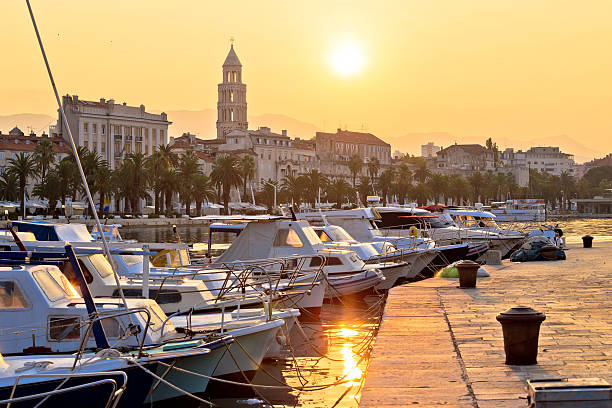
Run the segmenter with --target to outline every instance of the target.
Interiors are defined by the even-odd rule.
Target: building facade
[[[0,175],[3,174],[10,165],[10,160],[15,158],[21,153],[28,155],[33,154],[37,146],[41,141],[46,140],[50,141],[53,145],[55,156],[55,162],[58,163],[64,158],[71,154],[71,150],[69,146],[62,138],[56,137],[52,137],[43,133],[40,137],[33,133],[27,135],[16,127],[7,133],[0,132]],[[33,179],[28,179],[27,186],[27,191],[31,192],[34,185],[37,180]]]
[[[425,158],[435,157],[440,150],[441,150],[441,146],[437,146],[432,142],[430,142],[424,145],[421,145],[421,156]]]
[[[495,170],[494,155],[493,151],[485,148],[486,147],[476,144],[463,144],[465,145],[454,144],[437,152],[435,162],[435,169],[442,173],[447,172],[452,173],[456,171],[478,171],[482,172],[491,170]]]
[[[561,152],[559,147],[533,147],[526,151],[519,150],[515,152],[513,149],[506,149],[501,155],[501,159],[504,165],[515,167],[522,167],[527,169],[531,169],[559,176],[564,172],[572,176],[578,176],[577,166],[575,164],[573,155]]]
[[[76,144],[96,152],[108,162],[111,169],[115,169],[119,167],[125,155],[133,152],[151,155],[159,145],[168,145],[168,127],[171,123],[165,113],[155,114],[146,112],[144,104],[137,107],[125,104],[117,104],[111,99],[107,101],[103,98],[96,102],[80,100],[77,95],[67,95],[62,98],[63,107],[72,134]],[[62,117],[58,115],[57,125],[50,127],[50,134],[69,140],[68,132],[64,132]]]

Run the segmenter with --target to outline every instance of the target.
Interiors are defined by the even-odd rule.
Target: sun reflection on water
[[[351,387],[354,385],[358,385],[362,376],[362,370],[357,366],[358,362],[352,349],[353,344],[347,344],[342,347],[341,353],[343,357],[344,363],[343,375],[345,380],[351,380],[343,384],[347,387]]]

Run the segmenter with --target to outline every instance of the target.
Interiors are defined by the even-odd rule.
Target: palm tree
[[[474,202],[479,201],[482,194],[482,190],[485,184],[485,179],[482,174],[478,171],[473,173],[468,177],[468,181],[471,185],[471,188],[473,192],[473,198]]]
[[[178,176],[173,168],[168,168],[163,171],[161,177],[161,183],[163,187],[163,193],[165,201],[165,210],[166,214],[173,214],[172,199],[173,193],[178,190],[174,187],[178,184]]]
[[[37,145],[34,151],[34,156],[36,163],[40,167],[40,172],[39,176],[41,180],[44,179],[50,167],[55,161],[54,147],[53,143],[49,140],[43,138]]]
[[[378,159],[379,158],[373,157],[371,158],[370,158],[367,164],[368,172],[372,185],[372,190],[373,194],[377,194],[374,187],[378,173],[380,169],[380,163]]]
[[[287,197],[291,199],[291,201],[299,206],[302,197],[304,193],[305,178],[302,176],[297,177],[293,175],[289,174],[285,175],[281,181],[281,186]]]
[[[357,154],[353,154],[350,158],[348,163],[348,167],[352,175],[353,181],[353,188],[357,187],[356,186],[356,178],[357,176],[361,171],[363,167],[363,162],[362,158],[358,155]]]
[[[185,205],[187,217],[191,215],[190,208],[192,199],[194,199],[193,178],[201,172],[198,165],[198,158],[193,150],[187,150],[180,158],[178,166],[178,174],[181,181],[179,189],[181,199]]]
[[[35,185],[32,191],[33,195],[39,197],[39,198],[48,200],[47,215],[53,214],[61,197],[62,190],[60,187],[61,183],[57,172],[53,170],[49,170],[39,184]]]
[[[357,190],[362,203],[366,203],[367,201],[367,195],[370,193],[371,189],[371,182],[370,178],[366,176],[367,177],[362,177],[360,178],[360,182],[357,187]]]
[[[153,154],[146,158],[146,164],[145,162],[147,172],[149,185],[153,188],[154,197],[155,213],[161,213],[164,202],[164,197],[166,186],[162,182],[164,176],[167,171],[178,163],[178,156],[172,149],[172,145],[160,145]]]
[[[16,175],[9,172],[4,172],[0,178],[0,200],[13,201],[17,201],[19,194],[19,186],[18,179]]]
[[[67,158],[63,158],[60,162],[56,167],[55,170],[59,184],[60,196],[62,205],[66,205],[66,197],[72,192],[76,191],[75,185],[78,185],[79,181],[79,177],[78,170],[75,164]]]
[[[130,204],[131,212],[140,212],[139,203],[140,199],[148,197],[145,173],[145,157],[143,153],[138,152],[136,153],[131,153],[127,154],[122,164],[126,171],[126,181],[128,186],[128,197]]]
[[[447,193],[448,185],[447,178],[441,174],[436,173],[431,175],[428,184],[430,189],[432,193],[433,199],[437,202],[442,196],[442,200],[445,204]]]
[[[431,177],[432,173],[431,172],[427,167],[425,161],[418,163],[417,167],[414,172],[414,176],[418,181],[420,183],[425,183],[429,177]]]
[[[304,183],[305,187],[306,199],[311,198],[312,201],[310,201],[313,205],[314,209],[316,205],[316,198],[318,197],[320,189],[323,189],[328,183],[327,177],[320,172],[320,170],[312,169],[303,176]]]
[[[406,204],[405,199],[409,192],[411,188],[412,184],[412,173],[409,167],[406,163],[402,163],[398,168],[397,175],[397,182],[394,189],[398,195],[400,204]]]
[[[381,191],[382,196],[383,200],[383,205],[386,206],[387,204],[387,196],[393,184],[395,177],[395,171],[393,167],[390,167],[382,172],[378,180],[378,185]]]
[[[225,214],[229,214],[229,206],[230,192],[232,187],[239,187],[242,183],[242,177],[240,171],[240,166],[238,161],[235,157],[228,155],[218,156],[213,165],[213,169],[211,173],[211,177],[216,185],[220,186],[222,190],[222,196]]]
[[[100,203],[99,208],[99,213],[102,214],[104,213],[104,203],[107,196],[111,194],[113,188],[111,171],[106,165],[102,165],[98,167],[93,175],[92,179],[94,187],[94,191],[98,191]]]
[[[331,202],[335,202],[337,207],[341,208],[342,203],[352,194],[353,189],[349,183],[343,178],[338,178],[333,181],[327,185],[326,193],[327,199]]]
[[[9,159],[9,165],[7,171],[17,177],[19,181],[20,207],[20,214],[24,214],[25,204],[25,198],[27,179],[30,178],[35,177],[37,172],[36,168],[36,164],[33,156],[28,156],[23,152],[21,152],[14,158]]]
[[[431,190],[428,185],[422,182],[420,182],[420,183],[416,185],[413,192],[414,196],[414,197],[419,205],[423,205],[427,204],[427,200],[432,196]]]
[[[195,175],[192,179],[193,193],[193,197],[195,201],[196,205],[196,216],[201,216],[201,208],[203,201],[213,201],[216,197],[214,186],[210,178],[204,174],[200,173]]]
[[[252,155],[246,154],[241,157],[239,164],[240,169],[240,173],[242,177],[244,185],[243,188],[243,196],[247,197],[247,185],[248,181],[254,177],[255,171],[255,162]]]

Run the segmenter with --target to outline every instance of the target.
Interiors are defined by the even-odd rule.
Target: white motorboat
[[[524,200],[508,200],[504,202],[492,202],[490,206],[490,212],[496,215],[497,222],[542,222],[546,220],[546,208],[544,202],[534,199],[526,199]]]

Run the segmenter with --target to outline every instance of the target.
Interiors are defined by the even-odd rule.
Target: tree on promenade
[[[51,166],[56,161],[54,147],[53,143],[50,140],[44,139],[37,143],[37,145],[34,151],[34,155],[35,161],[40,170],[39,177],[42,181],[46,175]]]
[[[380,163],[378,158],[376,157],[371,157],[368,162],[367,164],[368,174],[370,178],[370,180],[372,184],[372,194],[376,194],[375,186],[378,175],[380,168]]]
[[[243,197],[247,197],[247,187],[248,181],[252,181],[255,173],[255,162],[253,156],[249,154],[245,154],[239,161],[240,173],[243,180]]]
[[[303,176],[296,176],[289,174],[285,175],[281,181],[281,188],[284,193],[291,201],[299,206],[304,195],[306,181]]]
[[[353,154],[350,158],[348,163],[348,167],[352,175],[353,183],[353,188],[356,188],[356,178],[357,176],[361,171],[363,167],[363,162],[362,158],[358,155],[357,154]]]
[[[219,186],[222,191],[221,195],[223,202],[225,214],[229,214],[229,204],[231,188],[240,186],[242,183],[242,177],[240,173],[240,166],[238,161],[234,156],[226,155],[221,155],[214,161],[211,177],[215,184]]]
[[[201,209],[203,201],[212,201],[216,199],[216,195],[213,183],[211,179],[205,174],[199,173],[194,176],[192,180],[193,190],[193,197],[195,201],[196,207],[196,216],[201,216]]]
[[[387,204],[387,197],[392,187],[395,180],[395,169],[392,167],[388,167],[390,168],[384,170],[381,174],[378,179],[378,187],[381,192],[382,197],[383,201],[383,205],[386,206]]]
[[[313,208],[315,208],[316,204],[317,197],[319,197],[319,192],[325,188],[328,183],[328,180],[326,176],[322,174],[318,169],[312,169],[303,176],[305,188],[305,199],[312,203]]]
[[[34,156],[29,156],[23,152],[21,152],[14,158],[9,159],[7,172],[16,176],[19,182],[20,215],[24,213],[25,205],[25,196],[27,180],[36,176],[37,172]]]

